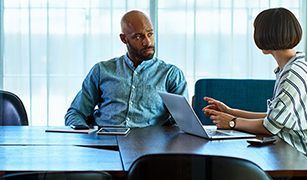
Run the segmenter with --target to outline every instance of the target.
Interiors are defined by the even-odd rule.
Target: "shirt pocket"
[[[156,109],[160,109],[164,107],[163,101],[162,100],[158,93],[158,91],[165,91],[165,88],[160,86],[159,86],[146,85],[142,87],[140,103],[140,105],[147,108]]]

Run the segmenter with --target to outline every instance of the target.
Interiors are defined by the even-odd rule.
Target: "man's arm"
[[[99,85],[100,69],[97,63],[91,70],[86,77],[83,82],[81,90],[79,92],[71,104],[65,116],[65,125],[72,125],[70,124],[79,125],[84,125],[88,126],[88,122],[92,116],[94,111],[94,108],[98,102],[99,98]]]
[[[188,101],[189,101],[188,90],[188,86],[185,77],[183,73],[178,67],[174,66],[173,66],[167,80],[167,85],[166,87],[168,92],[185,96]],[[170,115],[168,120],[163,124],[168,126],[176,124],[172,116]]]
[[[88,125],[85,120],[87,118],[83,115],[84,114],[79,112],[75,109],[71,108],[69,108],[65,116],[65,124],[66,126],[73,125],[84,125],[88,127]]]
[[[171,73],[169,75],[168,87],[167,88],[168,92],[185,96],[187,99],[188,100],[189,100],[188,89],[188,87],[186,79],[183,72],[178,68],[179,67],[174,66]]]

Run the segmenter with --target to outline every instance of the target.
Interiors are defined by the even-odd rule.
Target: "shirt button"
[[[132,64],[132,62],[129,63]]]
[[[137,72],[134,72],[135,75],[137,75]]]
[[[135,89],[135,86],[132,86],[133,89]]]
[[[129,119],[131,118],[126,118],[127,121],[131,120]]]
[[[133,103],[134,102],[130,102],[131,106]]]

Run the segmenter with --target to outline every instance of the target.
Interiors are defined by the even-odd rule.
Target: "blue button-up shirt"
[[[177,67],[167,63],[155,57],[151,60],[143,61],[136,69],[127,54],[107,61],[102,61],[94,65],[84,80],[81,89],[73,101],[65,116],[65,125],[76,124],[88,124],[89,119],[94,113],[95,122],[100,126],[114,126],[137,127],[145,127],[155,125],[163,125],[171,116],[164,105],[162,100],[158,94],[158,90],[183,95],[188,99],[188,91],[186,79],[182,71]],[[98,109],[94,112],[96,106]]]

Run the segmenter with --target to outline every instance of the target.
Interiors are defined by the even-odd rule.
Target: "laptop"
[[[187,133],[208,139],[222,139],[245,138],[253,138],[257,136],[252,134],[235,130],[228,130],[222,129],[224,130],[217,129],[215,125],[203,125],[191,106],[187,100],[184,96],[165,92],[158,91],[159,94],[170,113],[181,130]]]

